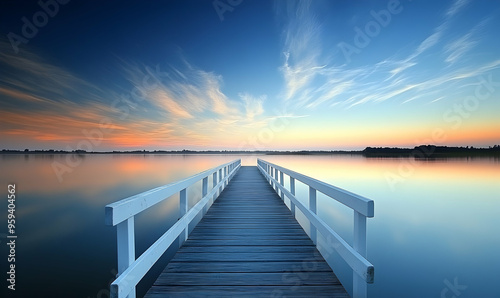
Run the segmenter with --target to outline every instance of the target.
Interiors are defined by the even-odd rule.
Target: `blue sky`
[[[422,144],[491,146],[500,143],[500,47],[497,30],[500,26],[500,2],[496,1],[225,1],[68,1],[42,1],[48,8],[48,13],[35,1],[2,3],[0,27],[0,147],[8,149],[86,149],[94,151],[147,149],[242,149],[246,150],[361,149],[367,146],[398,146],[411,147]],[[37,33],[26,37],[26,20],[35,26]]]

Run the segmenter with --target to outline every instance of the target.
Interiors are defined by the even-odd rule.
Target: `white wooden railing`
[[[205,212],[219,195],[230,180],[241,166],[241,160],[235,160],[195,175],[181,181],[156,188],[105,206],[105,224],[112,226],[117,226],[118,278],[110,285],[111,297],[124,297],[135,298],[136,294],[135,288],[138,283],[169,247],[179,238],[179,246],[188,238],[189,223],[203,210]],[[135,260],[134,219],[135,215],[177,193],[180,193],[180,219],[139,257]],[[202,199],[188,211],[187,188],[202,180]],[[211,174],[213,183],[211,190],[208,192],[208,179]]]
[[[367,283],[373,283],[374,277],[374,267],[366,258],[366,217],[374,217],[374,201],[312,178],[258,158],[257,164],[259,169],[283,200],[285,196],[289,198],[291,211],[295,216],[295,208],[300,209],[310,223],[310,237],[317,246],[321,254],[327,259],[328,251],[332,249],[319,246],[317,240],[317,230],[328,240],[328,245],[331,245],[353,270],[353,295],[355,298],[367,296]],[[318,217],[317,212],[316,195],[318,191],[332,198],[354,210],[354,229],[353,246],[351,246],[322,220]],[[307,207],[295,197],[295,180],[298,180],[309,187],[309,207]],[[289,177],[290,190],[286,189],[284,182],[284,174]]]

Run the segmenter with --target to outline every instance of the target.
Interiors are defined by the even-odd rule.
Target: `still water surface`
[[[6,279],[2,278],[1,297],[109,297],[108,286],[116,273],[116,228],[104,226],[104,205],[118,200],[186,177],[241,157],[243,165],[255,165],[258,157],[375,200],[375,217],[368,220],[368,259],[375,265],[375,283],[368,287],[369,297],[452,297],[458,290],[461,297],[499,297],[500,239],[498,228],[500,224],[500,161],[493,159],[448,159],[428,161],[418,161],[406,159],[367,159],[360,156],[338,155],[303,156],[278,155],[268,156],[202,155],[86,155],[78,157],[81,162],[59,180],[51,165],[56,161],[65,164],[66,155],[0,155],[0,181],[6,195],[9,182],[17,185],[17,205],[16,294],[6,290]],[[179,211],[178,196],[174,196],[136,218],[136,251],[140,254],[177,220]],[[318,196],[318,214],[348,242],[352,241],[352,210],[325,197]],[[348,290],[352,288],[352,273],[343,261],[334,259],[337,275]],[[138,287],[139,297],[143,295],[173,252],[169,252]],[[7,256],[5,227],[0,230],[1,256]],[[197,202],[199,191],[192,189],[188,191],[191,206]],[[297,184],[297,194],[306,202],[307,188]],[[7,268],[6,257],[1,257],[2,271]],[[299,222],[304,217],[298,214]]]

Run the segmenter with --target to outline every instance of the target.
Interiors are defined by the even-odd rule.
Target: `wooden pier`
[[[110,286],[110,293],[113,298],[135,298],[137,284],[172,244],[181,247],[147,293],[145,297],[203,297],[207,296],[280,297],[314,297],[318,296],[339,297],[350,297],[332,270],[331,253],[335,252],[351,267],[353,274],[352,296],[356,298],[367,297],[367,285],[374,282],[374,267],[366,258],[366,219],[374,216],[374,201],[275,164],[259,159],[256,166],[241,167],[241,160],[235,160],[173,183],[155,188],[105,206],[105,224],[117,227],[117,246],[118,276]],[[137,214],[177,194],[179,195],[179,220],[144,252],[136,258],[134,218]],[[352,245],[347,242],[317,215],[317,196],[318,192],[352,209],[354,222]],[[201,181],[201,198],[190,208],[188,202],[188,190],[199,186]],[[308,206],[296,197],[296,182],[308,188]],[[297,209],[301,212],[308,225],[308,234],[295,219]],[[202,219],[191,232],[189,228],[198,217]]]
[[[191,233],[188,239],[178,251],[145,297],[205,297],[209,296],[288,297],[297,296],[316,297],[320,296],[337,297],[349,297],[346,291],[307,235],[280,198],[255,166],[240,168],[230,183]]]

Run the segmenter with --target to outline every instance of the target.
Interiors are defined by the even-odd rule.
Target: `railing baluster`
[[[274,168],[270,166],[269,170],[270,170],[269,174],[270,174],[270,179],[272,187],[274,188],[275,186],[274,182],[271,178],[274,177]]]
[[[275,187],[275,185],[274,180],[271,179],[274,175],[274,168],[270,167],[270,176],[271,185],[274,189]]]
[[[293,196],[294,195],[295,197],[295,178],[294,178],[290,176],[290,190]],[[295,217],[295,206],[294,202],[290,199],[290,209],[293,216]]]
[[[228,168],[226,167],[224,167],[224,177],[226,177],[228,173]],[[227,181],[224,183],[226,187],[228,185],[228,181],[226,180]]]
[[[275,188],[275,184],[273,179],[271,178],[274,178],[275,174],[275,172],[274,168],[270,167],[270,174],[271,184],[273,188]]]
[[[180,191],[180,217],[184,216],[188,211],[187,193],[186,189],[184,189]],[[188,230],[189,226],[184,229],[184,230],[179,237],[179,247],[181,247],[183,243],[187,240],[188,236]]]
[[[213,184],[212,188],[215,188],[218,182],[217,179],[217,172],[214,172],[213,174],[212,181],[213,179]],[[217,191],[214,195],[215,198],[217,195]],[[211,203],[213,203],[213,199],[212,197]]]
[[[280,171],[280,183],[283,187],[284,185],[284,175],[282,171]],[[281,191],[281,195],[280,196],[283,201],[284,201],[284,193],[285,192]]]
[[[366,239],[366,216],[354,210],[354,229],[353,248],[362,256],[366,258],[366,252],[367,248]],[[359,275],[355,272],[353,272],[353,297],[367,297],[367,285],[364,279]]]
[[[206,196],[208,192],[208,176],[204,178],[203,177],[202,184],[202,198]]]
[[[277,182],[278,180],[278,169],[276,168],[274,168],[274,178]],[[279,192],[278,191],[279,189],[278,187],[275,182],[275,191]]]
[[[202,183],[202,198],[203,198],[207,195],[208,191],[208,175],[207,177],[203,178]],[[210,205],[207,204],[204,208],[203,213],[204,215],[208,209],[209,207],[210,209]]]
[[[222,181],[223,178],[222,173],[222,169],[219,169],[219,181]],[[219,188],[218,194],[220,195],[221,194],[223,189],[223,185],[222,184]]]
[[[135,248],[134,221],[134,217],[131,217],[126,220],[122,222],[117,225],[117,246],[118,268],[118,275],[121,275],[135,260]],[[137,296],[134,290],[126,297],[130,298],[134,298]]]
[[[310,186],[309,186],[309,209],[312,213],[316,214],[317,212],[316,190]],[[314,244],[317,244],[317,230],[311,222],[310,224],[310,237]]]

